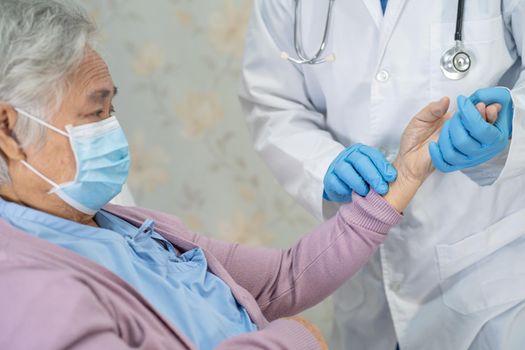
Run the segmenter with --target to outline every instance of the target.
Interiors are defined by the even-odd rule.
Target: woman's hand
[[[398,172],[397,180],[390,185],[390,189],[385,198],[394,208],[400,212],[404,210],[424,180],[431,174],[434,169],[429,152],[429,143],[438,139],[443,124],[450,118],[452,114],[447,112],[450,102],[449,98],[445,97],[438,101],[430,103],[413,118],[406,127],[401,139],[400,148],[399,152],[393,164],[396,168]],[[482,103],[478,103],[476,107],[484,119],[492,123],[497,119],[497,113],[501,107],[498,104],[487,107]]]
[[[428,149],[430,142],[438,139],[441,128],[446,120],[451,114],[447,112],[450,102],[449,98],[445,97],[439,101],[431,103],[414,116],[405,129],[402,135],[401,139],[399,152],[393,164],[399,172],[403,172],[399,176],[405,181],[421,184],[428,176],[434,170]]]

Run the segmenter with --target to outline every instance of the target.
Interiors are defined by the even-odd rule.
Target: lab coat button
[[[376,80],[382,82],[386,82],[389,78],[390,77],[388,71],[384,70],[380,70],[376,75]]]

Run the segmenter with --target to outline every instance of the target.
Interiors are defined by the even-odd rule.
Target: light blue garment
[[[28,169],[53,186],[51,193],[55,193],[63,200],[74,208],[89,215],[93,215],[120,193],[127,179],[130,165],[130,159],[128,143],[124,132],[117,119],[113,116],[98,122],[76,126],[66,125],[66,132],[20,109],[16,109],[19,113],[44,126],[68,138],[76,161],[76,175],[73,181],[62,184],[57,184],[31,165],[25,161],[21,161]]]
[[[379,0],[381,1],[381,5],[383,13],[383,14],[385,13],[388,1],[389,0]]]
[[[23,231],[75,252],[104,266],[126,281],[137,290],[193,342],[201,349],[211,349],[224,340],[233,336],[257,330],[246,310],[236,302],[229,287],[221,280],[207,270],[207,262],[202,250],[198,248],[179,255],[171,244],[154,231],[154,224],[152,220],[146,220],[139,229],[106,211],[99,211],[94,218],[101,228],[83,225],[9,202],[0,199],[0,217]]]

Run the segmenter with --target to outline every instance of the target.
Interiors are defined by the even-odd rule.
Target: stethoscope
[[[298,58],[291,57],[285,52],[281,52],[281,57],[297,64],[308,64],[313,65],[328,62],[332,62],[336,59],[333,53],[325,57],[321,57],[326,49],[326,45],[331,26],[334,0],[329,0],[328,8],[325,25],[323,36],[320,46],[316,53],[312,57],[308,57],[304,50],[301,39],[301,15],[300,0],[295,0],[294,38],[294,44],[296,53]]]
[[[458,0],[458,7],[455,34],[454,38],[455,42],[455,46],[448,50],[442,55],[440,64],[443,74],[448,78],[452,80],[458,80],[466,76],[472,65],[472,54],[466,50],[463,44],[462,35],[464,4],[464,0]]]
[[[440,66],[443,73],[448,79],[457,80],[466,76],[472,66],[473,56],[463,45],[462,33],[464,6],[465,0],[458,0],[458,9],[457,13],[455,34],[454,36],[455,46],[445,52],[441,57]],[[307,64],[312,65],[335,61],[335,56],[333,53],[323,57],[326,47],[332,19],[334,0],[329,0],[328,8],[323,36],[318,51],[312,56],[308,57],[304,50],[301,39],[301,15],[300,0],[295,0],[294,38],[294,47],[298,58],[291,57],[287,52],[282,52],[281,57],[294,63],[299,64]]]

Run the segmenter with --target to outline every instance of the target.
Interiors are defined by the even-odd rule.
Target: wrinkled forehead
[[[114,85],[108,66],[98,53],[92,49],[88,48],[82,62],[77,70],[71,76],[69,80],[72,92],[78,96],[88,97],[97,91],[109,91],[112,95],[114,90]]]

